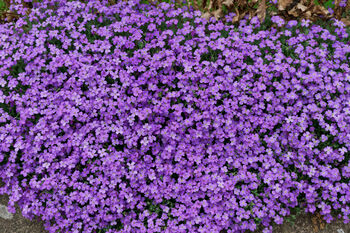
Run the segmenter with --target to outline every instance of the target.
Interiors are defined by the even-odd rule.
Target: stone
[[[9,213],[7,207],[4,205],[0,204],[0,217],[4,219],[8,219],[8,220],[13,218],[13,214]]]

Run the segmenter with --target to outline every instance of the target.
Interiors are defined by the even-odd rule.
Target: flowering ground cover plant
[[[350,175],[349,151],[350,147],[350,80],[348,31],[337,21],[335,30],[330,31],[304,21],[300,24],[295,21],[284,22],[276,16],[268,19],[285,28],[264,31],[256,17],[249,24],[244,19],[237,28],[212,19],[208,22],[200,17],[200,12],[186,12],[182,9],[173,9],[169,4],[161,3],[159,9],[134,1],[123,2],[107,7],[105,2],[45,1],[34,7],[28,18],[24,16],[14,23],[3,24],[0,30],[0,177],[5,184],[0,191],[10,195],[10,211],[14,212],[14,202],[18,203],[25,218],[42,217],[49,232],[249,232],[262,225],[264,232],[271,232],[271,222],[280,224],[296,207],[311,212],[319,210],[328,222],[339,216],[349,223],[350,203],[349,181]]]

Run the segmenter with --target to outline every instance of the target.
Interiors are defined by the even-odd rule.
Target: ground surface
[[[274,225],[274,233],[350,233],[350,224],[345,224],[340,220],[335,221],[330,224],[326,224],[320,215],[306,214],[304,213],[297,216],[294,224],[285,222],[281,225]],[[13,215],[7,212],[8,195],[0,195],[0,233],[45,233],[47,232],[42,221],[31,221],[23,217],[20,210],[18,206],[16,208],[16,214]],[[256,231],[256,233],[260,233],[263,231]],[[0,180],[0,187],[2,184]]]
[[[306,214],[304,213],[297,216],[294,224],[285,222],[281,225],[274,225],[274,233],[350,233],[350,224],[345,224],[340,220],[335,221],[328,225],[319,215]],[[0,195],[0,233],[47,233],[47,231],[45,230],[43,222],[37,221],[31,221],[23,217],[20,210],[18,206],[16,206],[16,214],[13,215],[7,212],[8,195]],[[0,180],[0,188],[3,184]],[[256,233],[260,233],[263,231],[256,231]]]
[[[21,211],[17,204],[16,207],[16,213],[14,214],[9,213],[7,210],[8,199],[8,195],[0,195],[0,233],[45,233],[47,232],[44,227],[43,222],[33,221],[31,221],[25,218],[21,215]],[[0,181],[0,187],[4,185],[3,184],[1,180]]]

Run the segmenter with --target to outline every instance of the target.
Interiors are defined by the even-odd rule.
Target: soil
[[[328,224],[319,213],[314,214],[308,213],[302,213],[297,215],[294,223],[292,223],[285,221],[281,225],[273,224],[273,233],[350,233],[350,224],[344,224],[341,219],[334,220]],[[255,233],[262,233],[262,229],[254,232]]]
[[[332,223],[328,224],[324,221],[320,215],[307,213],[309,214],[302,213],[296,217],[295,223],[290,223],[286,221],[281,225],[274,224],[273,226],[274,228],[273,233],[350,233],[350,224],[345,224],[340,220],[333,221]],[[45,230],[43,221],[32,221],[27,219],[22,216],[20,208],[16,204],[16,213],[10,219],[1,217],[2,216],[0,213],[0,233],[46,233],[49,232]],[[3,194],[0,198],[0,205],[7,206],[8,200],[8,196]],[[254,232],[255,233],[262,233],[261,229]]]

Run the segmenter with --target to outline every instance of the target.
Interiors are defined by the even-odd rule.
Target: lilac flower
[[[310,22],[310,20],[308,20],[302,19],[302,21],[301,25],[305,27],[308,27]]]
[[[294,20],[290,20],[292,21],[288,21],[287,26],[291,28],[292,27],[296,26],[298,23],[298,21]]]
[[[283,26],[285,22],[284,21],[281,17],[277,16],[272,16],[271,19],[271,21],[277,24],[279,26],[277,27],[282,27]]]
[[[219,232],[230,227],[233,232],[256,229],[255,217],[261,219],[266,232],[272,232],[271,223],[281,224],[302,193],[307,197],[307,211],[314,212],[318,207],[328,220],[333,209],[341,210],[344,221],[348,221],[348,187],[344,180],[350,177],[350,164],[344,164],[350,143],[348,135],[349,105],[347,94],[350,89],[346,53],[348,49],[340,39],[331,46],[327,40],[337,40],[342,34],[342,24],[335,22],[339,27],[334,33],[313,25],[307,36],[297,30],[294,37],[290,28],[297,25],[297,21],[287,22],[288,31],[279,33],[275,30],[254,33],[253,25],[247,25],[248,19],[242,20],[238,29],[213,19],[210,23],[200,17],[200,12],[189,13],[165,3],[156,8],[141,4],[137,1],[123,2],[106,7],[107,1],[62,1],[53,9],[47,11],[45,4],[37,4],[28,17],[6,25],[0,29],[1,44],[9,54],[0,53],[0,101],[7,109],[0,108],[0,176],[6,184],[0,192],[11,194],[11,208],[16,201],[23,206],[26,215],[44,216],[46,222],[55,222],[55,226],[46,226],[49,231],[94,232],[108,225],[116,225],[116,219],[120,219],[124,232],[145,231],[184,232],[208,231]],[[170,27],[180,22],[180,16],[187,19],[182,28],[162,30],[162,22]],[[28,20],[34,23],[32,29],[26,32],[16,30]],[[273,17],[272,21],[281,26],[285,24],[279,17]],[[280,43],[279,36],[291,37],[284,44]],[[21,90],[20,85],[31,86],[27,91]],[[259,24],[256,17],[251,20],[251,24]],[[228,39],[220,36],[229,30]],[[285,49],[295,52],[292,58]],[[260,40],[260,47],[251,43]],[[19,183],[20,174],[26,178]],[[206,47],[214,50],[211,55]],[[333,64],[327,58],[335,58]],[[341,168],[335,162],[342,162]],[[296,171],[290,171],[291,164]]]

